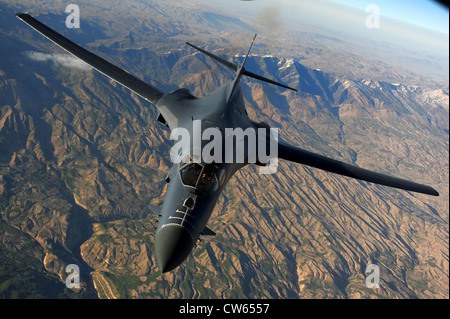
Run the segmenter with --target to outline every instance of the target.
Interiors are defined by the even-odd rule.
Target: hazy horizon
[[[358,47],[358,54],[367,58],[387,62],[393,65],[401,65],[416,73],[424,74],[423,71],[428,67],[427,75],[433,77],[439,72],[439,79],[448,85],[449,63],[449,38],[446,34],[394,19],[383,15],[380,8],[378,24],[374,26],[369,24],[374,22],[371,18],[372,11],[367,12],[359,8],[344,5],[336,0],[328,0],[314,1],[282,0],[275,4],[268,0],[242,1],[230,1],[226,6],[220,1],[193,0],[192,1],[215,9],[219,8],[224,14],[231,15],[244,20],[249,23],[254,30],[249,31],[258,33],[261,39],[265,34],[270,39],[276,39],[278,34],[282,33],[286,35],[290,32],[304,32],[328,34],[342,41],[339,45],[330,49],[345,51],[354,55],[354,49]]]
[[[423,45],[419,48],[442,55],[448,56],[449,46],[448,34],[411,24],[391,17],[385,16],[380,7],[379,27],[367,28],[366,21],[371,13],[357,7],[345,5],[337,0],[327,0],[315,1],[281,0],[275,5],[270,0],[244,1],[231,1],[226,4],[217,0],[195,0],[195,2],[217,7],[231,14],[242,14],[257,19],[261,24],[271,28],[275,27],[279,29],[288,28],[294,24],[314,27],[338,34],[342,32],[375,41],[385,41],[417,50],[417,44]],[[424,44],[430,47],[423,47]]]

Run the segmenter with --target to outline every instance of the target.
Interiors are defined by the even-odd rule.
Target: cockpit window
[[[201,165],[194,163],[190,163],[182,168],[180,172],[181,178],[183,182],[185,185],[195,187],[203,167]]]
[[[196,163],[189,163],[181,168],[180,173],[181,178],[184,185],[193,187],[207,193],[218,188],[218,183],[216,175],[212,169],[208,168]]]
[[[205,168],[202,173],[202,175],[197,185],[197,188],[202,191],[207,192],[208,192],[213,189],[216,184],[218,184],[217,179],[215,174],[211,169],[207,168]]]

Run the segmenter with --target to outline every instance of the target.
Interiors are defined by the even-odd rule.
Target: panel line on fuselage
[[[181,220],[181,224],[179,225],[184,226],[184,223],[186,223],[194,229],[194,225],[185,219],[185,217],[171,216],[169,216],[169,219],[176,219]]]
[[[192,233],[189,229],[182,225],[177,223],[167,223],[163,225],[162,225],[160,229],[159,229],[155,235],[156,238],[157,233],[161,231],[164,228],[168,226],[175,226],[183,228],[187,231],[188,231],[188,232],[191,237],[193,242],[195,242],[195,241],[194,237]]]

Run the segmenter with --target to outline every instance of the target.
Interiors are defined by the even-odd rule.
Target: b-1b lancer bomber
[[[216,235],[206,226],[223,188],[235,172],[246,165],[253,163],[269,170],[281,159],[309,166],[330,172],[365,181],[405,190],[438,196],[438,192],[431,187],[406,180],[378,173],[307,151],[291,145],[278,138],[277,131],[265,124],[252,121],[249,117],[245,108],[243,93],[239,83],[243,75],[293,90],[293,88],[248,71],[244,66],[253,45],[251,45],[241,65],[237,65],[187,42],[187,44],[235,72],[233,80],[217,89],[209,95],[201,98],[194,97],[188,90],[183,88],[167,93],[143,81],[76,44],[27,14],[19,13],[17,17],[56,44],[110,78],[134,92],[156,107],[158,114],[157,120],[174,132],[178,132],[179,136],[189,136],[177,143],[180,150],[170,153],[173,164],[165,180],[170,183],[162,207],[149,207],[152,211],[160,217],[154,244],[157,264],[162,273],[173,270],[185,260],[201,236]],[[230,132],[254,132],[241,138],[237,133],[230,137]],[[243,147],[236,151],[228,145],[236,145],[243,140]],[[268,149],[275,152],[274,156],[267,155]]]

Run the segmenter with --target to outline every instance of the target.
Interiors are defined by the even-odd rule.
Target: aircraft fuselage
[[[241,89],[237,87],[230,101],[226,101],[231,84],[226,84],[209,95],[202,98],[195,98],[185,89],[178,90],[163,96],[157,104],[158,109],[163,117],[169,128],[185,128],[190,134],[189,147],[189,154],[178,154],[187,161],[174,164],[169,173],[170,182],[161,211],[157,232],[155,238],[155,250],[158,266],[163,273],[175,268],[185,260],[202,234],[208,222],[219,197],[228,181],[238,169],[247,164],[248,148],[244,148],[244,163],[237,163],[234,159],[231,163],[225,161],[225,128],[258,129],[257,124],[250,120],[245,109],[244,101]],[[199,143],[197,136],[199,132],[195,132],[194,121],[201,124],[201,133],[208,128],[216,128],[221,132],[222,144],[222,161],[206,163],[203,158],[195,164],[192,157],[195,152],[194,145],[200,145],[200,152],[211,140],[203,140]],[[178,117],[172,115],[174,109]],[[186,116],[178,116],[184,112]],[[188,161],[186,157],[191,157]]]
[[[245,76],[295,91],[296,89],[246,70],[244,66],[256,37],[255,35],[245,58],[240,66],[187,42],[187,44],[235,72],[234,81],[219,88],[207,96],[200,98],[193,97],[187,89],[180,89],[167,94],[78,45],[27,14],[18,12],[17,17],[53,42],[90,65],[95,69],[134,92],[157,107],[158,113],[158,121],[170,128],[172,133],[182,138],[171,149],[171,158],[174,164],[167,178],[170,182],[162,209],[155,209],[161,217],[155,239],[156,260],[161,271],[166,272],[176,267],[184,261],[194,246],[201,234],[213,233],[206,225],[225,185],[237,170],[249,163],[268,166],[260,169],[261,174],[273,174],[276,170],[278,158],[364,181],[434,196],[439,196],[438,192],[432,187],[366,169],[305,150],[278,139],[278,131],[263,123],[257,123],[250,120],[245,109],[242,91],[238,84],[241,77]],[[230,146],[236,144],[236,149]],[[179,151],[176,146],[181,146]]]

